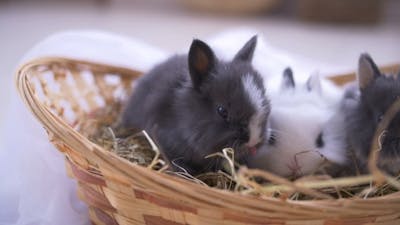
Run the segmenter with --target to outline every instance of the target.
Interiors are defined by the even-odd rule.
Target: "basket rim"
[[[101,70],[113,71],[124,76],[139,76],[142,72],[131,69],[83,60],[61,57],[44,57],[29,61],[19,66],[15,74],[15,83],[22,99],[29,109],[41,123],[47,131],[51,141],[58,139],[62,142],[66,143],[75,149],[84,149],[83,154],[91,157],[98,163],[117,173],[122,174],[131,180],[141,179],[142,182],[150,184],[145,190],[157,195],[166,196],[170,193],[181,193],[177,201],[189,202],[195,206],[199,207],[214,208],[229,210],[233,210],[255,216],[265,217],[267,212],[277,208],[282,209],[282,215],[289,216],[284,213],[291,213],[291,218],[303,219],[318,218],[324,218],[327,216],[337,216],[339,212],[344,213],[341,206],[350,204],[356,206],[361,202],[365,202],[376,203],[376,202],[387,203],[393,202],[398,203],[400,199],[400,191],[388,195],[368,198],[369,199],[349,198],[306,200],[293,200],[287,199],[283,200],[272,197],[259,198],[254,196],[240,194],[225,190],[221,190],[204,186],[176,177],[166,174],[160,173],[132,163],[116,155],[93,143],[66,123],[63,119],[51,112],[49,108],[43,104],[35,94],[29,82],[29,71],[36,66],[52,63],[60,63],[64,65],[73,64],[81,64],[98,68]],[[354,77],[354,73],[337,75],[329,78],[338,84],[342,84],[349,79]],[[345,215],[350,217],[360,215],[361,207],[352,211],[346,210]],[[150,185],[157,185],[166,192],[160,193],[156,187]],[[391,69],[399,65],[390,65]],[[307,212],[307,209],[312,209],[312,212]],[[376,212],[379,213],[379,209],[375,209]],[[380,212],[388,212],[384,210]]]

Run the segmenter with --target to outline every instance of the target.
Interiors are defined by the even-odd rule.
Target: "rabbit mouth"
[[[251,146],[246,146],[247,150],[246,148],[247,152],[251,155],[255,155],[256,154],[258,149],[260,148],[261,144],[262,143],[258,143],[258,144]]]

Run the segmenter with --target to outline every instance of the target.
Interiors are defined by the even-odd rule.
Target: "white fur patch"
[[[262,126],[260,125],[262,118],[265,113],[266,108],[263,104],[264,97],[262,92],[256,84],[254,79],[252,75],[246,74],[242,79],[243,86],[252,104],[255,109],[255,113],[250,119],[248,126],[250,138],[247,144],[250,148],[256,145],[261,141]]]
[[[249,158],[248,165],[252,168],[258,168],[266,170],[282,176],[291,176],[306,175],[314,172],[319,169],[326,159],[335,163],[343,163],[346,159],[345,124],[343,112],[339,111],[343,90],[332,86],[331,90],[326,86],[322,86],[321,93],[314,90],[308,91],[305,84],[301,84],[292,89],[280,91],[276,89],[268,94],[271,100],[271,111],[268,124],[274,135],[275,141],[274,145],[265,144],[259,149],[254,157]],[[316,146],[316,140],[321,132],[324,144],[321,148]],[[274,83],[269,83],[272,88]],[[326,83],[321,80],[323,85]]]

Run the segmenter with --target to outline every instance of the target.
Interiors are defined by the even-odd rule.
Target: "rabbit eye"
[[[322,131],[318,136],[316,140],[316,144],[315,142],[317,148],[320,148],[324,147],[325,143],[324,143]]]
[[[383,119],[384,115],[382,114],[380,114],[377,118],[377,122],[381,122]]]
[[[228,111],[222,106],[218,106],[217,109],[218,114],[224,119],[226,120],[228,117]]]

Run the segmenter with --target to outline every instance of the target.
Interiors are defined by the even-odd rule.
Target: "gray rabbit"
[[[393,74],[388,75],[382,74],[370,56],[365,53],[360,56],[359,61],[357,77],[358,81],[358,89],[350,86],[347,91],[347,100],[348,104],[345,107],[345,118],[347,125],[347,134],[350,148],[349,155],[353,157],[349,161],[356,173],[368,173],[367,164],[371,146],[375,131],[384,114],[400,95],[400,73],[396,76]],[[400,113],[398,113],[391,122],[381,140],[382,147],[379,153],[378,167],[393,175],[398,175],[400,171]]]
[[[231,62],[224,62],[216,58],[212,49],[205,43],[199,40],[193,40],[188,54],[174,56],[154,68],[138,80],[123,112],[121,121],[123,126],[127,128],[146,129],[155,140],[165,155],[175,166],[184,168],[193,175],[205,172],[218,170],[222,167],[218,158],[204,158],[211,153],[218,152],[227,147],[235,148],[235,160],[240,161],[245,160],[247,155],[259,145],[263,140],[267,120],[270,110],[270,103],[266,97],[262,77],[254,69],[251,64],[258,37],[254,36],[239,51]]]

